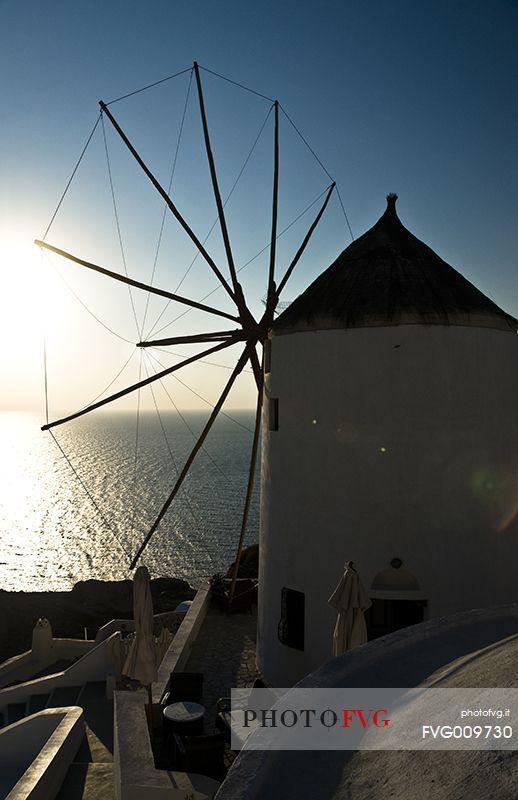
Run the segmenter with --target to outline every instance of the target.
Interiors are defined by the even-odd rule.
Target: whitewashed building
[[[461,610],[518,600],[517,550],[518,518],[518,323],[405,228],[395,212],[396,195],[389,195],[386,211],[373,228],[351,244],[275,322],[266,348],[261,510],[258,662],[263,675],[272,685],[289,686],[330,658],[335,612],[327,603],[347,560],[352,559],[374,604],[367,615],[371,638],[421,620]]]

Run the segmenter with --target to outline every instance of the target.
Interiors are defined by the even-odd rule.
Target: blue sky
[[[42,328],[47,330],[51,407],[61,411],[85,404],[105,388],[131,354],[136,336],[127,290],[53,260],[38,261],[29,242],[43,234],[98,113],[98,99],[108,101],[191,66],[193,61],[279,100],[338,184],[355,237],[370,227],[384,210],[386,192],[397,191],[399,215],[406,226],[509,312],[518,315],[517,227],[517,80],[518,2],[469,0],[329,2],[138,2],[0,0],[0,94],[3,116],[0,132],[0,257],[4,342],[0,407],[43,409]],[[123,271],[108,181],[103,135],[100,126],[47,240],[117,271]],[[135,278],[149,280],[163,207],[106,124],[106,136],[128,269]],[[269,103],[202,72],[222,194],[227,194],[268,112]],[[165,184],[168,180],[189,80],[188,74],[111,107]],[[246,263],[269,240],[272,132],[270,119],[227,209],[238,264]],[[203,238],[215,216],[202,144],[195,93],[191,88],[172,196]],[[281,115],[281,180],[280,227],[286,226],[323,191],[330,181]],[[351,240],[336,198],[284,296],[289,300],[305,288]],[[156,274],[156,284],[173,291],[193,257],[192,248],[168,218]],[[228,371],[207,365],[189,370],[186,383],[213,402]],[[243,271],[243,281],[253,309],[260,312],[267,254]],[[181,289],[198,300],[215,286],[210,272],[199,258]],[[311,222],[316,205],[279,242],[279,274]],[[114,338],[89,315],[56,275],[54,263],[89,309],[128,341]],[[170,335],[215,325],[200,315],[189,315],[168,329]],[[229,405],[240,408],[254,402],[249,377],[242,378]],[[207,407],[191,393],[176,383],[176,400],[181,407]],[[116,386],[138,377],[138,360],[134,358]],[[216,233],[209,240],[211,251],[225,267]],[[159,302],[147,312],[152,322],[161,311]],[[141,320],[145,296],[134,300]],[[225,308],[222,291],[210,300]],[[217,358],[227,367],[235,356]],[[170,308],[162,322],[176,316]]]

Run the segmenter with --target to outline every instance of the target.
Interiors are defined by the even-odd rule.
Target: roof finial
[[[392,192],[387,195],[386,200],[387,198],[387,209],[395,210],[395,205],[398,198],[398,194]]]

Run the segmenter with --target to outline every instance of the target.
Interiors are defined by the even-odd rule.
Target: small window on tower
[[[264,343],[264,373],[266,374],[270,373],[271,369],[271,339],[266,339]]]
[[[281,594],[281,618],[278,625],[278,637],[280,642],[290,647],[303,651],[304,647],[305,603],[305,596],[303,592],[283,587]]]
[[[269,403],[269,431],[277,431],[279,428],[279,402],[278,398],[270,398]]]

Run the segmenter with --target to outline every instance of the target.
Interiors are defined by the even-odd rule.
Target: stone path
[[[206,731],[213,731],[217,712],[216,703],[220,697],[230,697],[231,688],[252,686],[255,679],[260,676],[256,666],[256,631],[257,619],[255,606],[252,613],[230,614],[212,605],[207,614],[193,647],[185,671],[202,672],[204,676],[203,703],[207,709],[206,720]]]

